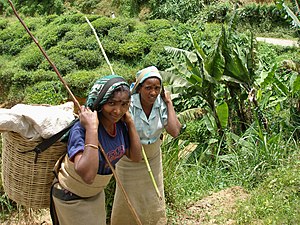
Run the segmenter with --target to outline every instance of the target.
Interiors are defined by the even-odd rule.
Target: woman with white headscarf
[[[159,199],[154,188],[144,159],[140,162],[134,162],[127,157],[123,157],[116,166],[116,171],[132,204],[136,211],[143,225],[161,225],[167,223],[165,205],[163,178],[162,158],[160,146],[161,144],[161,135],[164,129],[174,138],[180,134],[181,125],[176,115],[171,98],[169,93],[162,92],[162,78],[157,68],[152,66],[139,71],[132,92],[130,111],[142,144],[146,154],[162,199]],[[131,215],[128,207],[119,187],[117,184],[116,189],[111,218],[111,225],[132,225],[136,224],[134,219]]]

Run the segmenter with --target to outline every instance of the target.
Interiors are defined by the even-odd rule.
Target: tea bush
[[[62,86],[60,82],[56,81],[44,81],[37,83],[32,86],[26,88],[25,90],[25,94],[24,103],[31,104],[43,104],[58,105],[66,101],[67,97],[66,91]]]
[[[39,50],[38,47],[33,44],[30,45],[22,50],[22,54],[17,58],[18,62],[19,66],[20,64],[21,69],[29,71],[32,70],[36,70],[43,59],[44,58],[42,54]]]

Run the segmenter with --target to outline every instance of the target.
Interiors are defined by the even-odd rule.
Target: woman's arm
[[[167,124],[165,127],[166,131],[173,137],[177,137],[180,134],[181,124],[178,119],[176,113],[170,96],[170,92],[166,91],[164,96],[162,97],[165,103],[166,103],[168,115]]]
[[[98,129],[99,123],[97,114],[97,110],[93,112],[88,108],[82,105],[80,113],[79,111],[80,122],[86,131],[85,136],[85,148],[83,152],[76,154],[74,158],[75,170],[87,184],[92,184],[97,174],[99,165],[98,147]],[[93,146],[97,146],[97,148],[95,147]]]
[[[123,118],[123,120],[126,124],[128,129],[129,139],[130,144],[129,142],[130,149],[127,153],[126,155],[133,161],[136,162],[138,162],[142,160],[142,156],[141,152],[142,146],[140,142],[140,139],[135,126],[134,123],[134,122],[129,112],[130,111],[127,111]]]

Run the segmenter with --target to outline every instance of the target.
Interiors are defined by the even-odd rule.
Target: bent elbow
[[[94,182],[95,176],[89,173],[82,171],[77,167],[75,167],[75,171],[81,178],[85,183],[90,185],[91,184]]]
[[[95,176],[94,178],[94,176],[84,175],[86,176],[81,176],[82,179],[85,183],[90,185],[93,184]]]
[[[87,179],[83,179],[83,180],[85,183],[90,185],[93,184],[94,180],[95,179],[85,178]]]

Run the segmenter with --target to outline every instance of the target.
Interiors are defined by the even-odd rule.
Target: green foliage
[[[29,42],[30,44],[30,38],[26,35],[24,28],[22,28],[19,23],[14,22],[16,23],[11,24],[1,31],[0,35],[0,39],[2,43],[1,47],[0,48],[1,54],[6,54],[15,55],[19,53],[25,45],[26,46]]]
[[[198,21],[196,20],[201,20],[202,22],[209,23],[213,22],[217,23],[221,23],[228,22],[230,18],[232,11],[233,6],[232,4],[228,2],[224,2],[224,3],[215,4],[211,4],[207,6],[204,7],[199,16],[199,14],[195,17],[197,18],[193,17],[188,21],[194,23]]]
[[[129,21],[131,20],[126,21],[123,26],[120,24],[122,24],[122,20],[121,18],[117,18],[112,20],[111,18],[105,17],[101,17],[91,22],[98,35],[104,36],[108,34],[108,33],[112,28],[116,27],[120,28],[120,26],[123,27],[122,31],[123,30],[126,30],[127,22],[129,27],[130,22]]]
[[[32,86],[27,87],[25,90],[25,94],[24,103],[27,104],[43,104],[58,105],[66,101],[67,97],[66,92],[58,81],[55,82],[51,81],[44,81],[37,83]]]
[[[17,87],[24,88],[27,86],[30,86],[32,83],[32,77],[30,72],[24,70],[20,70],[18,71],[13,75],[12,80],[13,85]]]
[[[8,23],[8,21],[4,18],[0,18],[0,30],[1,30],[5,29]]]
[[[63,76],[73,71],[78,69],[76,62],[73,61],[64,56],[59,54],[53,53],[54,54],[49,54],[49,56],[48,56],[53,64],[55,65],[61,75]],[[52,66],[49,64],[48,60],[44,59],[43,60],[39,66],[38,65],[38,69],[49,70],[53,70]]]
[[[12,106],[21,102],[22,102],[25,96],[25,91],[23,86],[16,84],[17,85],[12,84],[14,85],[10,85],[9,90],[7,96],[5,100],[9,103],[8,106]]]
[[[239,10],[238,14],[238,18],[240,25],[245,25],[249,23],[250,27],[255,27],[262,30],[267,30],[269,31],[273,29],[273,27],[288,27],[288,23],[287,22],[282,15],[283,14],[283,10],[278,9],[275,4],[268,4],[270,5],[262,4],[249,4]]]
[[[193,17],[201,12],[201,10],[204,6],[204,1],[202,0],[186,0],[174,1],[166,0],[164,1],[150,0],[149,3],[151,7],[152,11],[152,18],[166,18],[172,20],[178,20],[182,22],[186,22],[187,21],[192,17]]]
[[[89,89],[90,91],[91,86],[98,77],[99,76],[95,71],[91,71],[84,70],[80,71],[77,71],[73,73],[66,75],[65,80],[75,96],[82,97],[82,98],[87,96]]]
[[[52,23],[47,26],[47,27],[40,29],[38,35],[42,35],[42,37],[40,41],[40,45],[46,50],[51,48],[52,47],[57,45],[57,44],[66,34],[67,33],[72,30],[72,24],[66,23],[68,24],[58,24],[55,22]]]
[[[44,58],[42,54],[36,45],[30,44],[32,45],[30,45],[22,50],[23,53],[22,53],[18,59],[19,65],[20,65],[21,69],[29,71],[36,70],[43,59]]]
[[[26,15],[30,16],[41,15],[56,14],[60,14],[62,13],[64,9],[63,0],[51,0],[47,1],[43,0],[44,1],[33,0],[29,0],[25,2],[21,0],[14,0],[13,3],[17,11]],[[4,4],[0,1],[0,8],[2,7],[4,12],[9,15],[12,14],[12,9],[11,9],[9,4]]]

